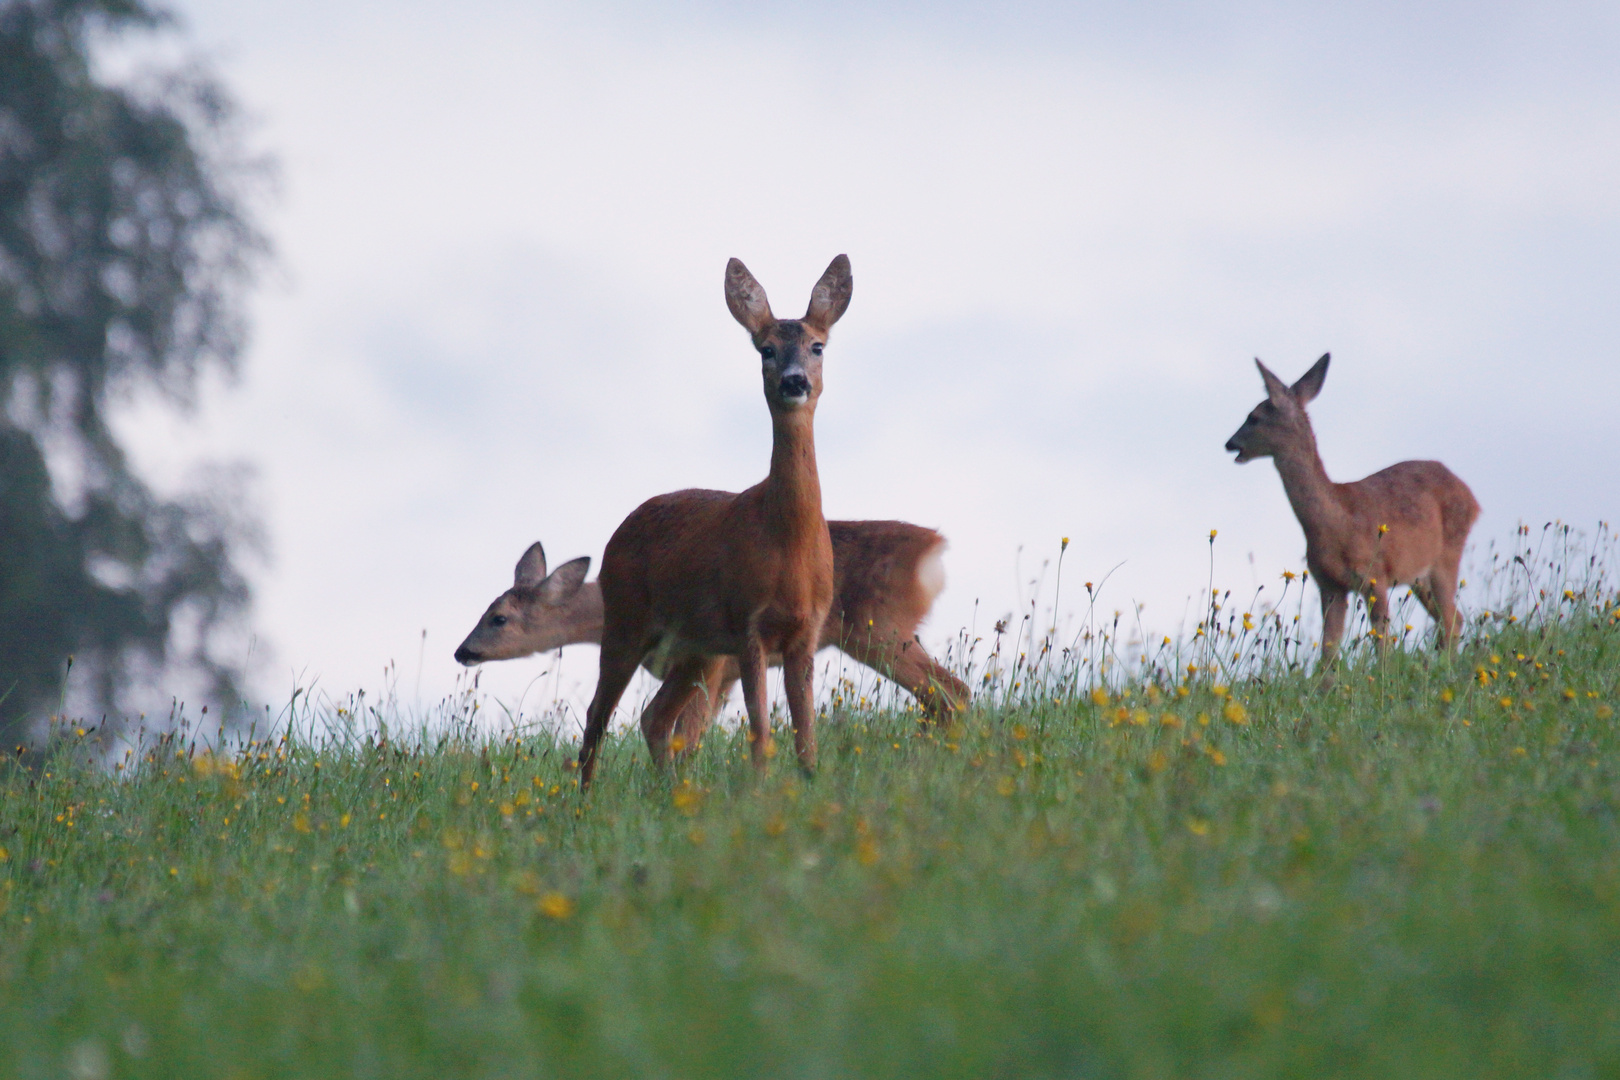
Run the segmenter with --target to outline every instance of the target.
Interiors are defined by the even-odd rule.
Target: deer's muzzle
[[[808,400],[812,389],[810,381],[803,372],[792,372],[783,376],[779,384],[779,394],[784,401],[794,404],[801,404]]]

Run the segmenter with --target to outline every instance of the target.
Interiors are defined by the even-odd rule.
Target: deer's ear
[[[808,310],[803,321],[824,333],[846,312],[852,295],[852,277],[849,259],[846,254],[839,254],[832,261],[813,290]]]
[[[541,600],[548,605],[559,605],[571,598],[582,586],[589,569],[591,561],[589,557],[579,557],[564,564],[542,582],[540,592]]]
[[[1255,362],[1264,384],[1269,398],[1275,404],[1282,404],[1290,393],[1289,387],[1267,367],[1263,363],[1260,359],[1256,357]]]
[[[1326,376],[1330,360],[1330,354],[1324,353],[1320,359],[1292,386],[1291,391],[1301,405],[1307,404],[1319,394]]]
[[[547,575],[547,560],[541,542],[535,542],[525,552],[516,565],[514,573],[514,588],[523,588],[532,587],[541,583]]]
[[[736,320],[752,334],[757,334],[775,321],[764,289],[739,259],[733,258],[728,261],[725,278],[725,292],[727,305]]]

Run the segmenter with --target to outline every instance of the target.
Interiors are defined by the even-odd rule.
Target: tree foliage
[[[111,422],[118,405],[152,390],[177,408],[189,408],[206,370],[234,371],[243,339],[242,296],[262,244],[245,207],[257,167],[238,152],[231,103],[215,80],[198,67],[185,67],[118,81],[97,71],[98,50],[134,33],[168,30],[169,18],[140,0],[0,0],[0,696],[0,734],[15,742],[18,727],[59,701],[69,655],[78,658],[74,680],[102,709],[117,710],[123,690],[141,676],[187,664],[203,674],[212,694],[231,695],[238,673],[208,646],[219,630],[245,614],[249,590],[236,564],[248,525],[210,492],[164,497],[135,474]]]

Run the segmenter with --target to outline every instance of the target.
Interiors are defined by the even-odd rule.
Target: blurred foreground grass
[[[1300,673],[1220,684],[1140,681],[973,711],[949,732],[923,732],[904,714],[838,709],[822,723],[822,771],[807,783],[782,753],[764,783],[752,780],[740,735],[716,731],[677,777],[655,774],[635,733],[612,739],[595,791],[580,799],[568,745],[543,738],[270,742],[221,759],[172,740],[145,747],[116,773],[81,763],[70,735],[46,764],[0,773],[0,1073],[14,1077],[883,1076],[1266,1077],[1590,1077],[1620,1075],[1620,747],[1613,712],[1620,672],[1620,628],[1597,609],[1532,629],[1508,623],[1451,658],[1405,652],[1348,668],[1327,693]]]

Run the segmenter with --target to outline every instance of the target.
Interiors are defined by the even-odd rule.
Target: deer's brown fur
[[[1305,406],[1319,394],[1331,358],[1326,353],[1291,388],[1256,359],[1267,394],[1225,446],[1241,462],[1272,456],[1292,507],[1305,532],[1307,566],[1317,582],[1323,607],[1323,667],[1332,663],[1342,636],[1350,593],[1362,593],[1381,642],[1387,635],[1390,587],[1407,584],[1436,622],[1439,644],[1448,646],[1462,625],[1454,604],[1461,555],[1480,508],[1467,485],[1438,461],[1404,461],[1352,483],[1333,483],[1327,476]]]
[[[820,648],[836,646],[857,661],[881,673],[914,694],[928,719],[938,721],[967,706],[971,694],[967,685],[929,655],[915,636],[944,583],[939,558],[946,541],[937,531],[901,521],[829,521],[828,526],[833,549],[835,599],[821,631]],[[574,644],[601,642],[603,615],[600,585],[582,580],[590,559],[574,559],[547,577],[543,547],[536,542],[518,563],[513,586],[492,602],[454,656],[464,665],[518,658]],[[741,674],[735,658],[727,658],[678,714],[671,745],[688,751],[695,748]],[[657,677],[668,673],[653,666],[658,658],[649,655],[642,662]]]
[[[749,719],[754,766],[762,772],[771,751],[765,702],[765,673],[769,654],[783,657],[785,687],[800,767],[813,771],[816,757],[812,692],[813,659],[833,596],[832,547],[822,511],[812,423],[822,386],[821,354],[831,327],[847,308],[853,286],[848,259],[840,254],[815,286],[806,316],[798,320],[775,319],[763,289],[738,259],[728,263],[725,285],[728,308],[749,333],[761,357],[764,391],[774,431],[770,470],[764,481],[738,494],[694,489],[654,497],[630,513],[605,547],[600,577],[604,618],[598,685],[588,711],[580,760],[582,786],[590,783],[607,723],[636,667],[649,652],[664,658],[668,675],[642,721],[655,761],[666,760],[673,724],[692,696],[712,680],[727,656],[737,657]]]

